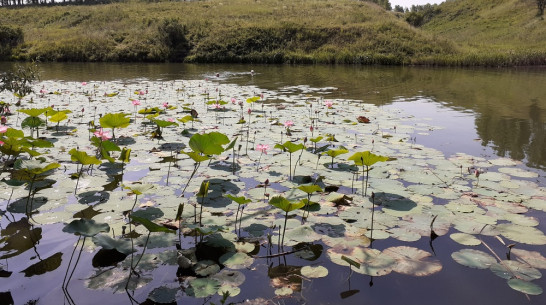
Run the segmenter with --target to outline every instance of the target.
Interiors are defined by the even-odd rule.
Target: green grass
[[[409,64],[418,56],[430,56],[452,52],[452,46],[444,40],[432,36],[413,28],[391,13],[374,4],[350,0],[261,0],[233,0],[227,1],[212,0],[187,2],[160,2],[156,3],[134,2],[89,6],[26,7],[14,9],[0,8],[0,23],[23,28],[25,42],[13,51],[13,58],[26,60],[39,57],[43,60],[56,61],[151,61],[230,62],[281,63],[351,63],[374,64]],[[159,29],[165,20],[178,20],[179,28],[183,30],[188,50],[178,50],[181,55],[176,57],[173,49],[179,42],[166,42],[165,36]]]
[[[440,7],[441,13],[433,17],[431,21],[425,24],[422,29],[430,34],[448,39],[456,44],[460,53],[455,56],[447,56],[443,59],[449,64],[474,65],[521,65],[546,64],[546,23],[543,17],[537,16],[536,2],[532,0],[456,0],[443,3]]]
[[[530,0],[463,0],[449,1],[441,5],[441,12],[420,30],[409,26],[401,15],[389,12],[372,3],[353,0],[216,0],[148,3],[129,0],[123,3],[100,5],[0,8],[0,24],[14,28],[21,28],[24,34],[24,42],[11,50],[11,60],[29,60],[37,58],[46,61],[155,61],[274,63],[381,64],[398,65],[416,64],[433,65],[488,65],[492,66],[546,64],[546,51],[541,46],[546,45],[546,25],[536,14],[535,2]]]

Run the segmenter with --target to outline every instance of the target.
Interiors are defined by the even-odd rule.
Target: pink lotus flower
[[[132,103],[134,106],[141,105],[141,102],[138,100],[132,100]]]
[[[247,110],[248,115],[249,114],[250,115],[252,111],[250,108]]]
[[[44,95],[42,94],[46,94],[49,92],[47,90],[43,89],[41,89],[40,92],[39,90],[40,94]]]
[[[234,106],[236,103],[236,99],[235,98],[231,98],[231,101]]]
[[[0,133],[4,133],[7,132],[8,128],[7,126],[0,126]]]
[[[146,94],[144,91],[140,90],[139,92],[138,90],[138,95],[142,95],[141,96]]]
[[[333,102],[329,100],[326,100],[324,103],[327,108],[332,108],[333,104]]]
[[[164,108],[168,108],[169,106],[168,102],[164,102],[163,105]]]
[[[294,122],[290,120],[286,120],[288,121],[285,121],[284,126],[288,128],[292,126],[294,126]]]
[[[170,122],[174,122],[174,119],[172,118],[168,118],[167,121]]]
[[[107,132],[103,131],[102,127],[101,129],[94,132],[93,134],[97,137],[101,139],[103,141],[111,139],[113,137]]]
[[[2,141],[0,141],[0,146],[4,145],[4,142]]]
[[[268,144],[259,144],[256,146],[256,150],[261,152],[262,153],[267,154],[267,152],[269,149],[270,148]]]
[[[83,86],[87,85],[87,82],[82,82],[81,85]]]
[[[214,104],[215,109],[221,109],[222,108],[220,104],[216,103],[217,104]]]

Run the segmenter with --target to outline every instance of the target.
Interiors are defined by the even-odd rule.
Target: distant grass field
[[[512,65],[546,63],[546,53],[539,46],[544,37],[540,37],[541,31],[532,29],[535,38],[517,38],[503,27],[507,21],[499,19],[496,23],[474,25],[469,18],[478,19],[486,17],[472,15],[477,10],[481,12],[482,5],[475,9],[470,0],[459,0],[442,4],[447,8],[422,29],[416,29],[407,24],[401,16],[368,2],[352,0],[219,0],[151,3],[130,0],[122,3],[100,5],[0,8],[0,25],[23,29],[24,42],[12,49],[8,60],[29,60],[37,58],[46,61],[149,61],[288,63],[365,64],[406,65],[415,64],[438,65]],[[525,19],[530,21],[524,25],[544,28],[543,22],[532,15],[536,13],[531,4],[517,6],[530,12],[517,14],[511,22],[518,25]],[[487,26],[498,29],[493,39],[487,36]],[[503,3],[499,0],[475,0],[481,3]],[[511,3],[519,3],[525,0],[507,0]],[[454,6],[454,12],[446,9]],[[498,11],[505,6],[499,4]]]
[[[448,0],[440,6],[441,12],[422,27],[425,32],[448,39],[458,46],[460,53],[454,56],[446,56],[446,61],[460,61],[470,65],[546,65],[546,22],[543,17],[538,17],[536,4],[535,0]]]

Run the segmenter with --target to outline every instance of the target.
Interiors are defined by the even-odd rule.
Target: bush
[[[4,60],[8,59],[11,54],[12,49],[18,45],[23,42],[23,32],[21,28],[17,27],[12,27],[0,25],[0,60]]]

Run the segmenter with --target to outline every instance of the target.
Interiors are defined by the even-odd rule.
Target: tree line
[[[0,6],[8,7],[9,6],[37,5],[55,5],[72,4],[70,5],[79,4],[88,4],[86,5],[100,4],[116,2],[120,2],[117,0],[0,0]]]

